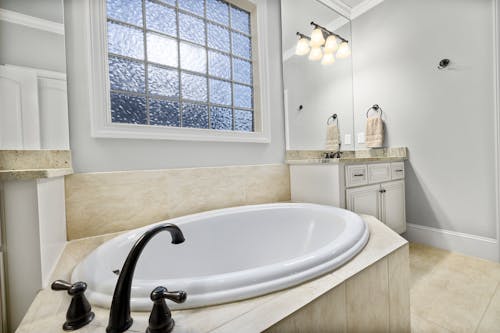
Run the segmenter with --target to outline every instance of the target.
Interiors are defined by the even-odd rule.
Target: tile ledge
[[[26,180],[44,178],[53,178],[73,174],[73,168],[56,168],[54,169],[27,169],[5,170],[0,170],[0,181],[19,180]]]

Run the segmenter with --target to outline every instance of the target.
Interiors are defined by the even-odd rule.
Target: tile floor
[[[500,333],[500,264],[458,254],[418,244],[410,243],[411,299],[411,305],[412,333],[450,332],[455,333],[491,332]]]

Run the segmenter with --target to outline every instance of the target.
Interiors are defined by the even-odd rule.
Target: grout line
[[[411,311],[410,312],[410,321],[412,317],[416,317],[419,320],[427,322],[444,330],[451,333],[460,333],[458,332],[452,331],[452,330],[443,326],[442,325],[435,322],[426,318],[424,318]]]
[[[482,315],[481,316],[480,320],[479,320],[475,329],[474,332],[477,332],[484,318],[492,303],[492,301],[496,294],[499,290],[500,286],[500,282],[498,282],[496,287],[489,300],[488,304],[485,309]]]

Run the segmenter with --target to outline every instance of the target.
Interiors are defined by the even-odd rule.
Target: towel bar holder
[[[380,112],[380,118],[382,115],[383,111],[381,107],[377,104],[375,104],[369,108],[366,112],[366,118],[368,118],[369,112],[372,110],[376,112]]]
[[[334,114],[330,116],[327,120],[327,125],[330,125],[330,120],[332,120],[332,123],[336,121],[338,126],[338,119],[337,114]]]

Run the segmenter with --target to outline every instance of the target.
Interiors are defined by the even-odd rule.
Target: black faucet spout
[[[162,224],[152,228],[144,233],[136,242],[129,253],[121,271],[115,288],[111,306],[108,325],[106,329],[106,333],[121,333],[127,330],[132,325],[133,321],[130,314],[130,302],[132,281],[137,262],[143,250],[149,241],[157,234],[162,231],[169,231],[171,235],[173,244],[178,244],[183,243],[185,239],[181,230],[175,224]]]

